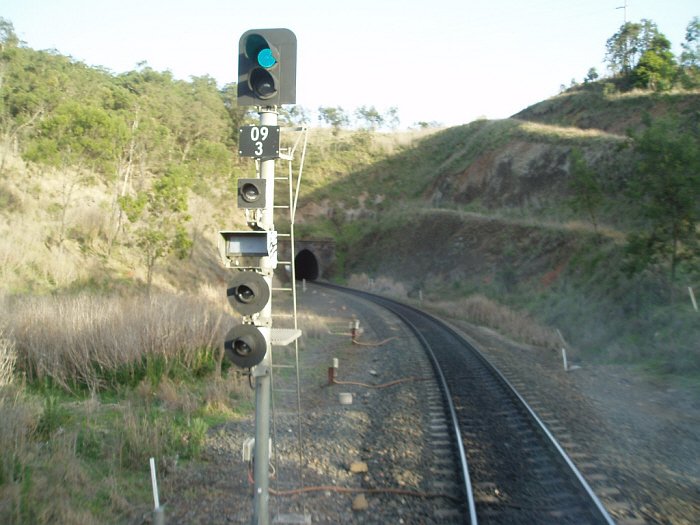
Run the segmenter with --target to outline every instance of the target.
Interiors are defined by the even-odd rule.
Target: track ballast
[[[457,469],[464,482],[465,523],[500,524],[570,523],[575,524],[609,524],[614,522],[567,455],[531,409],[501,374],[462,336],[443,322],[419,310],[395,301],[363,292],[333,287],[374,302],[391,311],[410,327],[430,354],[437,375],[441,377],[445,402],[452,413],[456,454],[463,460]]]

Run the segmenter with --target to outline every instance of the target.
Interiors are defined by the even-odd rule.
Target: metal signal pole
[[[254,501],[252,525],[269,525],[269,486],[272,385],[272,362],[271,351],[273,340],[272,315],[272,289],[273,273],[277,265],[277,234],[273,221],[274,205],[275,159],[280,157],[277,106],[296,103],[296,36],[287,28],[249,29],[239,39],[237,97],[238,107],[256,107],[260,117],[260,125],[239,127],[239,155],[255,158],[259,168],[256,178],[238,180],[238,207],[244,209],[251,231],[220,231],[220,253],[226,267],[237,270],[227,293],[230,303],[242,316],[242,323],[235,326],[227,333],[224,344],[225,355],[237,366],[251,370],[256,392],[255,439],[253,455]]]
[[[255,378],[256,411],[255,416],[254,484],[254,511],[252,525],[269,525],[269,478],[270,444],[271,392],[271,325],[264,332],[267,343],[267,351],[261,363],[254,368],[252,372]],[[263,230],[274,231],[273,211],[274,207],[275,159],[260,160],[260,178],[265,180],[266,204],[262,211],[262,217],[258,224]],[[260,126],[276,126],[278,122],[278,115],[275,107],[265,107],[260,109]],[[270,301],[261,312],[261,318],[272,320],[272,301]],[[272,289],[272,270],[264,276],[270,290]]]

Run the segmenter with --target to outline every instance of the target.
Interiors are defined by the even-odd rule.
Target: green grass
[[[6,387],[0,394],[0,416],[5,427],[0,433],[1,456],[0,469],[0,497],[6,504],[0,505],[0,523],[127,523],[146,512],[150,497],[148,467],[149,457],[156,457],[162,477],[176,464],[199,459],[210,427],[251,412],[253,406],[247,386],[228,378],[218,379],[215,371],[204,374],[192,371],[187,378],[174,381],[164,377],[156,386],[146,377],[136,387],[126,386],[101,396],[72,395],[50,386],[22,387]],[[58,507],[51,497],[62,498]],[[54,487],[46,493],[47,486]]]
[[[252,412],[251,391],[235,370],[220,362],[219,344],[226,316],[204,298],[183,295],[151,297],[92,296],[81,294],[74,296],[16,297],[0,302],[4,322],[0,337],[3,362],[12,364],[15,372],[0,387],[0,523],[130,523],[147,513],[149,496],[148,458],[154,457],[165,476],[178,463],[199,460],[210,427]]]

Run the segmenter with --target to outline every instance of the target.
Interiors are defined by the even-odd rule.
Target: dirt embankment
[[[433,210],[408,217],[404,221],[378,229],[348,253],[346,266],[353,271],[389,276],[406,284],[409,289],[423,288],[438,281],[446,284],[466,281],[486,284],[497,283],[505,288],[514,287],[517,283],[532,282],[548,285],[559,275],[576,246],[577,236],[560,229],[552,229],[507,222],[472,214],[441,210]]]
[[[511,142],[499,149],[485,152],[477,157],[466,169],[456,174],[448,173],[437,178],[426,193],[425,197],[437,205],[450,202],[466,204],[478,199],[486,207],[509,207],[528,206],[541,207],[549,200],[568,193],[569,169],[569,156],[572,146],[547,144],[520,140]]]

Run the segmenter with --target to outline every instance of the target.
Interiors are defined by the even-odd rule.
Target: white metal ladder
[[[283,270],[275,279],[272,290],[271,373],[271,398],[272,410],[271,419],[272,441],[271,462],[275,470],[272,482],[278,491],[300,489],[304,487],[303,469],[304,465],[299,357],[299,337],[301,333],[298,326],[295,269],[295,251],[294,222],[302,175],[308,137],[307,127],[292,128],[297,135],[293,145],[279,155],[281,160],[287,161],[288,169],[286,176],[275,177],[275,182],[285,182],[287,191],[282,204],[275,204],[275,227],[278,231],[278,243],[287,245],[285,253],[289,255],[289,260],[279,260],[278,264]],[[305,511],[303,521],[300,517],[278,512],[282,506],[278,500],[276,523],[306,523],[307,519]],[[293,166],[294,156],[301,145],[301,156],[295,180]],[[298,477],[286,463],[293,464],[294,448],[298,463]],[[281,231],[280,226],[288,226],[288,231]],[[276,192],[276,197],[281,196],[281,192]],[[286,275],[288,283],[283,282]]]

